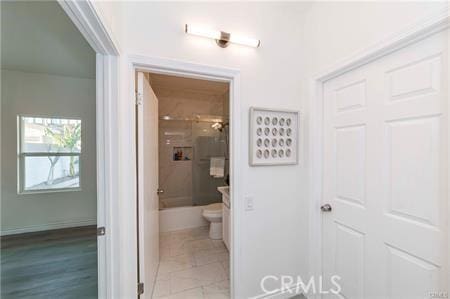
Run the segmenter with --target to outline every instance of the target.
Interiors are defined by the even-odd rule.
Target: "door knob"
[[[325,204],[320,207],[320,208],[322,212],[331,212],[332,210],[332,208],[330,204]]]
[[[164,190],[159,188],[158,187],[157,192],[158,196],[159,194],[163,194],[164,192]]]

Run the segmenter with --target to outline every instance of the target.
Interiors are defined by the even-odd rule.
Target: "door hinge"
[[[136,93],[136,105],[142,105],[143,99],[143,95],[139,93]]]
[[[97,236],[102,236],[106,234],[106,228],[104,227],[98,227],[97,230]]]
[[[137,289],[138,295],[142,295],[144,292],[144,283],[140,282],[139,284],[138,282]]]

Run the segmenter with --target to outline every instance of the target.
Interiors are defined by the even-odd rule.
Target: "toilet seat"
[[[216,203],[206,206],[203,210],[203,214],[205,215],[209,215],[213,216],[215,215],[220,216],[222,215],[222,211],[223,205],[222,203]]]

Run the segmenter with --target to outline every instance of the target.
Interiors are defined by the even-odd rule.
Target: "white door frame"
[[[128,78],[130,79],[129,87],[130,97],[130,103],[135,104],[135,72],[140,71],[171,75],[175,75],[192,78],[228,82],[230,86],[230,166],[231,206],[233,207],[230,212],[231,223],[230,238],[231,242],[230,263],[230,290],[232,298],[237,298],[238,283],[241,281],[239,276],[243,265],[240,258],[241,236],[239,229],[241,225],[243,217],[239,212],[243,210],[241,202],[238,198],[242,198],[241,184],[242,180],[241,161],[244,161],[241,156],[240,152],[241,146],[241,133],[242,128],[240,119],[242,111],[240,97],[240,70],[209,66],[181,61],[151,57],[133,55],[128,58],[129,64]],[[135,212],[133,222],[134,224],[137,220],[137,216]],[[134,260],[137,260],[137,251],[134,251],[136,256]],[[135,124],[135,114],[132,119]],[[131,136],[136,136],[135,132]]]
[[[309,125],[311,129],[309,138],[310,140],[309,154],[311,158],[310,179],[310,195],[309,204],[310,214],[309,245],[309,274],[317,278],[322,274],[322,216],[320,210],[320,206],[322,202],[323,174],[323,140],[324,136],[323,132],[324,128],[323,123],[323,86],[325,82],[349,71],[358,68],[393,52],[425,38],[433,34],[449,28],[450,24],[450,19],[449,8],[442,11],[412,25],[400,32],[385,39],[362,51],[350,56],[342,62],[331,67],[326,71],[312,78],[310,85],[310,92],[311,96],[309,101],[310,113]],[[320,298],[320,295],[316,295],[309,298]],[[450,166],[449,168],[449,187],[450,185]],[[449,210],[450,208],[450,198],[449,200]]]
[[[91,1],[57,0],[60,5],[96,53],[96,133],[97,165],[97,227],[105,227],[106,231],[105,235],[97,238],[98,272],[98,298],[119,298],[120,281],[119,276],[119,244],[118,189],[119,173],[117,163],[118,155],[117,151],[118,145],[117,133],[118,65],[119,50],[118,45]]]

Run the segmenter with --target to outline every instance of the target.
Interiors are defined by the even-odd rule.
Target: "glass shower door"
[[[225,185],[225,178],[227,174],[228,164],[228,160],[225,160],[225,166],[224,177],[220,178],[215,178],[210,175],[210,162],[212,157],[226,157],[226,146],[225,132],[216,130],[211,127],[212,123],[210,122],[196,122],[194,121],[192,125],[192,137],[194,148],[194,159],[192,164],[193,186],[193,205],[207,205],[213,203],[221,202],[221,196],[217,189],[217,187]]]

